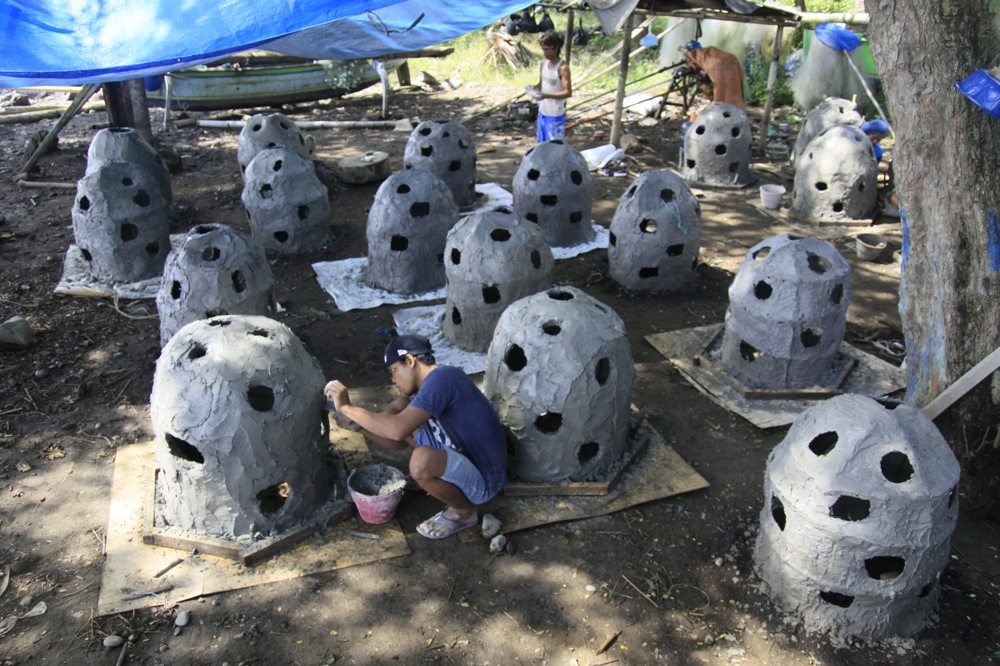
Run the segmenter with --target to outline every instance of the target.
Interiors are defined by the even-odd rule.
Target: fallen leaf
[[[20,462],[16,464],[17,470],[21,472],[27,472],[32,469],[30,465],[24,462]]]
[[[61,447],[57,445],[51,445],[45,449],[44,456],[47,460],[53,460],[66,457],[65,451]]]

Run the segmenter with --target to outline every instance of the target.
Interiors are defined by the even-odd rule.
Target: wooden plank
[[[1000,348],[998,348],[974,366],[923,408],[924,412],[933,420],[974,387],[1000,367]]]
[[[241,560],[241,554],[239,548],[233,543],[209,537],[187,537],[160,532],[154,530],[143,534],[143,544],[151,545],[189,552],[196,551],[201,554],[234,560]]]

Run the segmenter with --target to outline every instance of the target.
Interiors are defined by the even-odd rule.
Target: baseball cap
[[[888,135],[889,131],[888,125],[884,120],[878,119],[865,122],[861,125],[861,130],[866,134],[875,134]]]
[[[410,334],[405,334],[397,337],[388,344],[385,350],[383,367],[387,367],[400,360],[408,354],[416,356],[422,354],[433,353],[430,341],[425,336]]]

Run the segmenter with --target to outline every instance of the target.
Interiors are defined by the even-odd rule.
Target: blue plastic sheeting
[[[815,31],[816,37],[825,45],[834,50],[851,52],[863,43],[862,38],[842,25],[833,23],[824,23],[816,26]]]
[[[1000,119],[1000,81],[985,70],[977,70],[956,85],[963,94],[988,113],[995,118]]]
[[[523,0],[493,0],[459,3],[454,0],[74,0],[0,0],[0,87],[79,84],[126,80],[168,72],[204,63],[240,51],[263,47],[280,50],[275,40],[289,40],[280,52],[318,59],[346,59],[370,57],[432,45],[482,27],[511,12],[532,4]],[[321,26],[326,27],[311,36],[291,35]],[[425,15],[409,32],[394,32],[409,27],[420,14]]]

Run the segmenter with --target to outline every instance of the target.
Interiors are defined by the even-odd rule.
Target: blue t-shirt
[[[507,458],[505,434],[497,414],[489,401],[462,369],[451,366],[437,366],[427,377],[409,404],[430,414],[432,418],[415,432],[415,444],[451,448],[465,455],[477,468],[483,476],[490,496],[499,492],[507,483]]]

